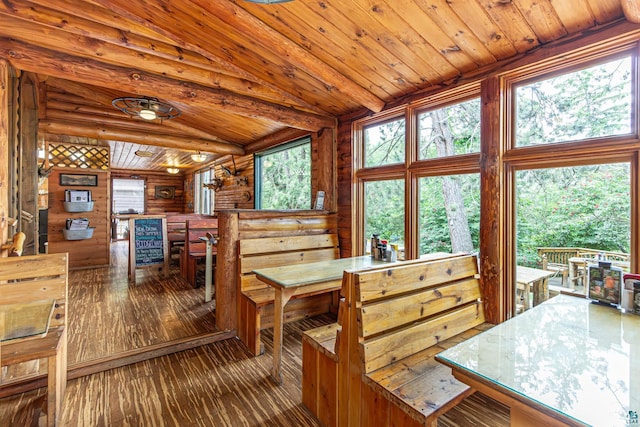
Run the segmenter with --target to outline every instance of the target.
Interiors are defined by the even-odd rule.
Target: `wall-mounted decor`
[[[158,199],[173,199],[175,196],[175,187],[173,186],[155,186],[155,198]]]
[[[90,174],[72,174],[60,173],[60,185],[65,186],[92,186],[94,187],[98,185],[98,175]]]

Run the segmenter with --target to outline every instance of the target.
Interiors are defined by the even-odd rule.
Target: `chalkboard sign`
[[[130,237],[130,260],[129,277],[131,281],[135,282],[135,269],[157,265],[162,265],[164,269],[165,277],[168,277],[168,246],[166,228],[166,218],[163,216],[144,216],[140,215],[129,219]]]
[[[164,243],[161,218],[146,218],[142,219],[134,219],[134,234],[136,267],[158,264],[164,263],[164,251],[163,249]]]

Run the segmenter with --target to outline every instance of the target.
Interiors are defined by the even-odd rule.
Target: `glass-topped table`
[[[560,295],[545,302],[522,314],[440,353],[436,359],[452,368],[454,376],[463,382],[511,407],[511,426],[540,425],[546,421],[549,425],[569,425],[618,426],[637,425],[640,412],[640,316],[623,313],[614,307],[597,304],[583,298]]]

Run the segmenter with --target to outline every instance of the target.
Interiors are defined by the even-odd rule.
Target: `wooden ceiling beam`
[[[215,55],[209,45],[203,45],[201,39],[186,29],[191,28],[209,30],[211,34],[215,34],[215,28],[211,28],[212,22],[221,21],[285,59],[289,63],[323,83],[325,90],[329,93],[336,90],[351,98],[371,111],[378,112],[384,108],[384,101],[346,77],[286,37],[276,31],[231,1],[194,0],[190,2],[197,10],[190,11],[193,23],[178,22],[173,14],[165,6],[161,10],[162,16],[157,16],[158,11],[148,4],[133,0],[94,0],[94,2],[115,10],[119,13],[173,39],[182,39],[191,46]],[[188,2],[184,1],[181,7],[187,7]],[[282,78],[287,79],[284,69]],[[177,8],[177,3],[170,6]],[[176,29],[180,29],[178,35]]]
[[[0,55],[5,57],[17,68],[86,84],[103,86],[109,88],[136,93],[154,94],[160,98],[192,105],[206,109],[213,108],[226,113],[275,122],[286,126],[313,131],[326,127],[333,127],[336,123],[336,118],[299,111],[295,109],[218,89],[208,88],[194,83],[178,81],[131,68],[125,68],[60,53],[5,38],[0,40]]]
[[[48,85],[66,92],[75,94],[87,99],[93,100],[106,107],[111,109],[121,117],[126,117],[120,111],[115,109],[112,104],[113,99],[122,95],[120,92],[99,87],[91,86],[66,80],[55,78],[48,78]],[[187,136],[193,137],[225,143],[239,145],[238,143],[232,141],[224,140],[212,134],[182,123],[178,120],[166,120],[161,123],[162,126],[182,133]],[[138,123],[144,123],[143,119],[134,120]]]
[[[109,126],[100,126],[93,123],[86,123],[57,120],[41,120],[39,124],[39,131],[51,134],[77,136],[99,139],[100,140],[114,140],[148,145],[153,146],[173,148],[188,151],[199,151],[209,153],[239,155],[243,155],[244,151],[242,147],[194,138],[189,138],[178,136],[137,131]]]
[[[244,147],[247,154],[251,154],[280,144],[293,141],[309,135],[309,133],[298,129],[292,129],[288,128],[271,134],[252,142]]]
[[[50,0],[35,0],[29,1],[13,0],[10,6],[5,2],[0,3],[0,12],[24,22],[36,22],[52,30],[64,31],[79,36],[91,35],[92,43],[88,46],[97,50],[99,41],[138,53],[138,59],[133,64],[140,64],[140,53],[147,57],[155,57],[174,62],[173,68],[192,67],[216,76],[207,86],[217,87],[266,99],[286,105],[296,105],[308,111],[324,114],[321,110],[300,97],[285,91],[228,61],[211,54],[205,56],[168,42],[167,38],[149,30],[139,31],[141,25],[131,28],[130,21],[111,13],[106,13],[102,7],[84,4],[79,8],[76,0],[56,0],[56,10],[50,9]],[[145,36],[137,35],[135,31],[145,34]],[[127,28],[127,33],[118,28]]]

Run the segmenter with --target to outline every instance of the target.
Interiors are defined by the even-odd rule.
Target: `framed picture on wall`
[[[158,199],[173,199],[175,196],[175,187],[173,186],[155,186],[155,198]]]
[[[98,185],[98,175],[92,174],[74,174],[60,173],[60,186],[92,186],[94,187]]]

